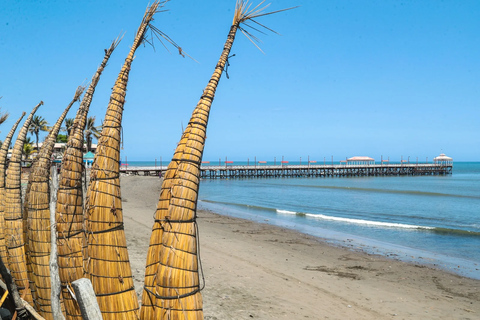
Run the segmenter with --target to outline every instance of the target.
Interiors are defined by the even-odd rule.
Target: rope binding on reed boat
[[[226,65],[225,63],[224,71],[226,75],[227,79],[229,79],[228,70],[229,65],[230,67],[229,59],[235,56],[235,54],[231,54],[233,55],[228,56],[226,60]]]

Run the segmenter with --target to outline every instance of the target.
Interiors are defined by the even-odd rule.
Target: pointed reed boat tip
[[[147,16],[152,15],[152,16],[147,23],[147,28],[149,28],[152,33],[160,42],[165,49],[170,53],[170,52],[163,42],[162,38],[172,45],[177,49],[179,54],[183,57],[187,56],[194,61],[198,63],[198,61],[184,51],[182,47],[181,47],[172,39],[165,33],[158,28],[152,25],[151,23],[154,19],[153,18],[153,14],[160,12],[164,12],[168,10],[159,10],[164,7],[169,0],[165,0],[163,1],[156,1],[148,8],[143,21],[147,21]],[[145,30],[141,43],[145,44],[146,43],[150,44],[155,50],[155,47],[153,43],[153,36],[152,40],[148,40],[145,35],[147,34]],[[154,13],[152,10],[156,4],[156,7]]]
[[[136,34],[135,35],[135,39],[140,38],[140,41],[136,42],[135,45],[135,49],[139,47],[140,45],[144,43],[144,41],[148,42],[145,37],[146,32],[150,26],[150,24],[153,20],[153,17],[158,10],[159,6],[163,6],[166,2],[166,1],[161,2],[158,0],[153,2],[151,6],[147,6],[146,10],[142,19],[142,22],[137,30]]]
[[[109,54],[113,53],[113,52],[122,40],[126,33],[127,32],[120,32],[120,33],[112,42],[109,48],[108,49],[104,49],[105,53],[105,54]]]
[[[87,86],[83,86],[81,85],[77,87],[74,97],[73,101],[75,102],[80,100],[80,98],[84,91],[86,87]]]
[[[88,78],[85,78],[82,83],[81,86],[83,86],[87,87],[89,85],[89,81]]]
[[[252,4],[247,0],[237,0],[237,4],[236,6],[234,23],[242,23],[248,20],[251,20],[260,17],[273,14],[290,10],[300,7],[301,6],[296,6],[277,10],[269,12],[264,12],[271,4],[271,3],[264,5],[266,6],[261,7],[266,0],[263,0],[257,5],[252,9],[250,9]]]
[[[123,39],[126,33],[127,32],[123,32],[123,34],[122,35],[122,31],[117,37],[112,43],[112,44],[108,50],[109,50],[113,51],[119,44]]]
[[[236,7],[234,15],[233,25],[236,25],[240,30],[247,38],[250,41],[263,53],[264,53],[261,49],[255,42],[262,42],[251,33],[246,30],[240,25],[243,24],[258,32],[263,33],[262,31],[247,24],[246,22],[250,21],[265,29],[274,33],[279,35],[279,33],[268,27],[256,21],[255,19],[264,16],[270,15],[281,12],[294,9],[300,6],[292,7],[269,12],[264,12],[271,4],[266,4],[265,6],[261,7],[266,0],[263,0],[257,5],[251,9],[252,4],[247,0],[237,0]]]

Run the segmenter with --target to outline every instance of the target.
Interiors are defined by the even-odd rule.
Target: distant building
[[[84,154],[83,157],[83,162],[85,163],[86,167],[91,167],[92,164],[94,159],[94,155],[91,151],[89,152]]]
[[[441,153],[441,154],[433,159],[434,164],[447,165],[451,165],[453,164],[453,160],[452,158],[447,156],[443,153]]]

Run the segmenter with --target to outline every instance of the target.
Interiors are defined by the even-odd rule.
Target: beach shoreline
[[[364,253],[386,257],[392,259],[414,264],[419,264],[438,269],[460,276],[480,280],[480,263],[473,260],[469,260],[459,257],[448,256],[441,253],[408,247],[386,241],[382,241],[357,235],[332,230],[321,227],[315,227],[286,222],[285,220],[264,217],[260,214],[252,214],[248,211],[234,210],[231,206],[219,204],[208,201],[199,201],[198,204],[199,211],[209,211],[215,213],[222,212],[222,215],[242,219],[250,220],[257,223],[272,225],[315,237],[330,245]]]
[[[203,293],[205,319],[368,319],[474,319],[480,316],[480,280],[471,279],[420,264],[409,263],[348,248],[333,245],[319,238],[279,227],[218,214],[199,209],[198,218],[201,262],[205,279]],[[146,255],[156,206],[160,192],[161,180],[156,177],[122,176],[121,180],[125,229],[136,290],[139,295],[142,291]]]

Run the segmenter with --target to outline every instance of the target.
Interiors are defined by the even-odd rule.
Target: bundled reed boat
[[[51,247],[50,220],[50,177],[51,159],[53,152],[56,139],[61,127],[61,125],[70,109],[75,102],[79,100],[84,88],[80,86],[76,91],[72,100],[58,119],[43,143],[37,157],[30,170],[29,183],[27,188],[24,214],[23,219],[27,221],[26,226],[27,231],[25,240],[27,260],[31,266],[32,274],[29,274],[30,281],[33,282],[34,290],[35,305],[40,314],[46,319],[53,319],[51,307],[51,291],[50,268],[49,264]]]
[[[5,195],[5,189],[6,167],[8,149],[10,145],[13,136],[19,124],[23,118],[27,113],[23,112],[20,118],[14,124],[4,140],[0,149],[0,256],[7,269],[8,267],[7,249],[5,241],[5,226],[4,217]]]
[[[84,174],[83,156],[84,146],[84,131],[88,113],[96,87],[111,55],[119,43],[121,39],[117,38],[105,52],[104,58],[93,77],[80,105],[70,131],[66,149],[62,158],[61,175],[57,195],[56,212],[57,242],[59,273],[62,289],[62,293],[67,319],[78,319],[81,315],[80,309],[72,294],[73,290],[70,283],[84,276],[83,262],[86,255],[84,251],[86,244],[83,207],[83,191],[82,178]]]
[[[238,0],[236,4],[234,18],[220,57],[213,73],[196,107],[176,149],[173,157],[165,173],[159,200],[157,206],[147,258],[144,289],[142,298],[141,319],[203,319],[203,306],[199,273],[198,242],[198,230],[196,220],[197,203],[200,178],[200,169],[205,143],[207,126],[211,107],[219,81],[226,65],[236,36],[237,30],[241,30],[248,38],[250,34],[240,26],[248,21],[252,21],[259,24],[253,19],[289,9],[266,13],[262,13],[266,7],[260,7],[263,2],[252,8],[248,1]]]
[[[136,50],[145,41],[145,34],[155,14],[163,3],[155,1],[146,11],[136,34],[133,44],[115,83],[112,92],[105,117],[101,136],[98,142],[94,160],[91,170],[90,179],[85,208],[87,247],[88,258],[85,264],[86,274],[91,281],[96,294],[98,303],[104,319],[134,319],[138,317],[139,306],[134,287],[124,230],[119,175],[121,127],[123,110],[129,74]]]
[[[14,278],[20,294],[29,303],[33,305],[33,299],[29,285],[25,252],[24,231],[22,213],[21,172],[22,149],[30,123],[35,113],[44,102],[41,102],[35,106],[25,121],[17,137],[7,171],[5,186],[5,237],[7,249],[8,265],[13,278]]]

